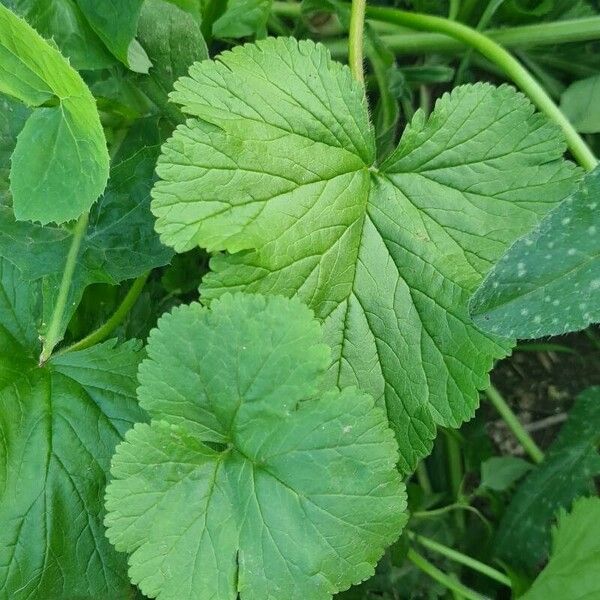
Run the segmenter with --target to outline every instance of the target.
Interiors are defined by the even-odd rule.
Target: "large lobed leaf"
[[[91,207],[105,187],[108,176],[109,160],[105,138],[93,96],[81,78],[62,55],[23,20],[0,4],[0,92],[11,96],[36,109],[27,120],[19,135],[11,160],[10,178],[14,212],[18,220],[62,223],[76,218]]]
[[[116,451],[106,497],[108,537],[118,550],[130,552],[130,577],[147,596],[170,600],[243,599],[324,600],[373,574],[374,566],[386,547],[396,539],[406,519],[404,486],[395,468],[397,447],[382,410],[375,407],[373,399],[353,388],[322,390],[322,378],[329,360],[329,348],[321,342],[321,330],[308,309],[297,300],[241,294],[225,296],[207,309],[195,304],[178,308],[162,318],[148,340],[148,358],[140,367],[139,401],[153,419],[150,425],[136,425]]]
[[[515,243],[489,273],[472,298],[470,304],[470,311],[474,321],[481,329],[502,335],[523,338],[535,338],[580,330],[600,320],[600,166],[585,176],[579,188],[544,218],[536,228]]]
[[[332,61],[324,46],[288,39],[268,39],[223,53],[217,60],[198,63],[176,85],[172,98],[191,117],[164,146],[153,196],[153,209],[163,241],[180,252],[196,246],[229,253],[215,257],[201,291],[205,303],[232,289],[300,297],[324,323],[327,340],[334,349],[328,381],[339,386],[357,385],[385,407],[400,446],[400,467],[407,472],[430,450],[436,426],[456,426],[472,416],[494,360],[507,354],[511,344],[480,332],[471,323],[467,310],[468,298],[492,264],[517,237],[533,227],[541,217],[571,190],[579,172],[561,158],[565,147],[558,129],[534,111],[529,101],[506,85],[498,88],[485,84],[461,87],[442,97],[429,118],[418,112],[393,153],[381,165],[376,161],[374,137],[363,92],[346,67]]]
[[[80,352],[54,357],[43,367],[37,364],[39,349],[36,328],[40,296],[38,288],[25,283],[16,268],[0,258],[0,532],[0,596],[14,600],[37,598],[60,600],[87,598],[106,600],[132,597],[124,559],[113,550],[104,535],[102,496],[114,447],[132,423],[145,418],[135,399],[135,375],[141,352],[132,344],[117,347],[108,343]]]

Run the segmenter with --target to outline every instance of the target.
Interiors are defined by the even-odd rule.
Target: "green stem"
[[[501,416],[524,449],[535,463],[539,464],[543,461],[544,457],[543,453],[529,434],[525,429],[496,388],[491,385],[485,392],[488,398]]]
[[[56,302],[50,321],[48,329],[43,341],[42,350],[39,359],[40,366],[47,362],[56,346],[61,340],[63,336],[63,321],[71,285],[77,262],[78,256],[82,241],[87,229],[89,214],[86,212],[80,216],[75,226],[73,233],[73,238],[68,252]]]
[[[463,469],[460,445],[453,432],[446,432],[447,452],[449,473],[450,477],[451,489],[454,501],[460,505],[460,497],[463,475]],[[458,510],[455,514],[455,519],[459,530],[464,531],[465,525],[464,513]]]
[[[573,156],[586,170],[592,170],[596,166],[597,160],[585,142],[543,88],[517,60],[499,44],[487,36],[461,23],[443,18],[424,14],[408,12],[396,9],[379,7],[369,7],[366,14],[372,18],[420,30],[431,31],[445,34],[458,40],[473,48],[501,69],[531,100],[540,110],[561,127]]]
[[[430,496],[433,494],[433,490],[427,469],[426,462],[422,461],[417,464],[416,470],[416,474],[417,480],[420,486],[426,495]]]
[[[62,350],[60,354],[68,352],[83,350],[104,341],[123,321],[135,304],[141,293],[150,274],[149,272],[134,280],[134,281],[121,303],[111,317],[100,327],[72,345]]]
[[[600,16],[586,18],[498,29],[491,29],[481,32],[487,37],[507,48],[524,48],[578,42],[591,41],[600,39]],[[466,43],[461,40],[450,37],[446,34],[434,33],[413,33],[402,31],[401,33],[383,34],[380,39],[392,50],[397,54],[452,53],[456,54],[464,51]],[[340,57],[347,55],[347,40],[340,39],[326,42],[333,56]],[[369,11],[366,18],[369,19]]]
[[[351,72],[355,79],[364,85],[363,56],[363,43],[366,0],[352,0],[350,22],[348,37],[348,61]]]
[[[470,588],[468,588],[436,567],[421,555],[411,548],[408,549],[407,558],[418,568],[428,575],[433,579],[450,590],[462,595],[468,600],[482,600],[483,597]]]
[[[461,1],[459,0],[450,0],[449,11],[448,18],[451,20],[456,20],[457,17],[459,13]]]
[[[472,569],[508,587],[513,587],[510,578],[503,573],[486,564],[460,552],[441,544],[434,540],[408,531],[408,537],[421,545],[448,558],[453,561]]]

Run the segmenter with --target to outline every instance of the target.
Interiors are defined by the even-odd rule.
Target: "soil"
[[[492,373],[491,380],[543,450],[550,444],[566,417],[566,413],[579,393],[591,386],[600,384],[600,328],[596,327],[587,331],[541,340],[534,343],[524,342],[518,345],[512,356],[498,363]],[[489,411],[489,433],[503,454],[522,455],[522,450],[501,419],[497,418],[492,407],[484,403]],[[569,350],[542,350],[544,344],[562,346]]]

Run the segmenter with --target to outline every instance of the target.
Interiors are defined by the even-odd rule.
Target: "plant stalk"
[[[493,385],[484,391],[486,395],[508,426],[523,448],[537,465],[543,461],[544,455],[533,439],[525,429],[499,392]]]
[[[436,567],[421,555],[411,548],[408,549],[407,558],[418,568],[428,575],[433,579],[448,589],[461,595],[468,600],[483,600],[483,596],[480,595],[473,590],[465,586]]]
[[[582,167],[589,171],[593,170],[597,163],[596,158],[582,138],[539,83],[513,56],[494,40],[476,30],[461,23],[440,17],[381,7],[367,7],[366,14],[374,19],[422,30],[442,33],[456,39],[473,48],[501,69],[507,77],[513,81],[547,117],[561,127],[573,155]]]
[[[112,315],[105,323],[85,337],[60,351],[59,354],[70,352],[83,350],[104,341],[123,321],[135,304],[141,293],[151,272],[149,272],[135,279],[123,300]]]
[[[460,552],[441,544],[434,540],[408,531],[409,538],[423,546],[448,558],[453,561],[472,569],[508,587],[513,587],[510,578],[503,573],[486,564]]]
[[[600,16],[593,17],[545,23],[537,25],[530,25],[486,30],[481,32],[487,37],[507,48],[525,48],[577,42],[591,41],[600,39]],[[441,33],[411,33],[410,29],[397,33],[385,33],[380,36],[381,41],[398,55],[436,53],[445,53],[456,54],[462,52],[467,44],[460,40]],[[326,42],[333,56],[340,57],[347,55],[347,40],[339,39]],[[283,3],[274,2],[274,10],[278,12],[278,5]],[[369,20],[369,12],[366,19]]]
[[[86,232],[90,213],[86,212],[79,217],[75,226],[63,273],[60,284],[57,298],[46,335],[43,340],[42,349],[39,359],[39,364],[43,366],[51,356],[54,349],[61,340],[63,336],[63,319],[67,304],[70,289],[77,262],[79,252],[83,238]]]
[[[364,42],[364,26],[366,6],[366,0],[352,0],[350,21],[348,37],[348,63],[353,76],[359,82],[364,86],[364,72],[363,68],[364,62],[363,52]]]

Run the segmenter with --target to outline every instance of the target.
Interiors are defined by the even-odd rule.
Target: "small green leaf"
[[[212,32],[215,37],[220,38],[236,38],[260,35],[266,33],[266,24],[271,8],[272,0],[227,0],[226,7],[223,13],[213,24]]]
[[[108,154],[104,135],[94,99],[84,82],[58,51],[44,40],[24,21],[0,4],[0,91],[18,99],[27,105],[37,108],[29,118],[19,136],[13,153],[10,177],[14,212],[18,220],[62,223],[76,218],[89,209],[104,189],[108,176]]]
[[[139,38],[153,65],[149,72],[149,78],[161,94],[161,101],[165,103],[176,79],[185,74],[193,63],[208,58],[208,50],[200,28],[200,19],[165,0],[145,0],[140,17],[138,31]],[[142,77],[139,83],[151,98],[155,100],[154,89],[149,89],[148,78]]]
[[[546,600],[550,598],[563,599],[594,600],[600,597],[600,579],[599,575],[600,555],[600,498],[585,498],[577,500],[569,514],[562,511],[559,515],[557,525],[553,532],[552,553],[549,562],[527,593],[522,596],[522,600]]]
[[[113,160],[110,179],[105,192],[91,210],[89,225],[83,242],[70,291],[69,306],[74,310],[85,288],[92,283],[116,284],[124,280],[139,276],[151,269],[168,263],[173,253],[161,243],[153,228],[153,220],[149,208],[151,187],[154,180],[154,170],[162,139],[167,134],[159,128],[156,119],[141,119],[131,129]],[[73,235],[69,226],[43,225],[15,221],[11,208],[0,205],[0,254],[19,268],[25,280],[45,279],[46,307],[52,309]],[[67,321],[73,311],[68,309],[64,317]],[[46,321],[50,314],[45,314]]]
[[[308,41],[270,38],[223,53],[218,59],[197,64],[176,84],[172,97],[191,117],[165,145],[157,169],[161,181],[154,187],[152,208],[162,240],[180,252],[197,246],[226,253],[214,257],[200,290],[206,303],[230,290],[297,296],[311,307],[322,322],[333,354],[328,377],[335,386],[357,385],[385,406],[400,447],[400,468],[409,473],[430,450],[436,426],[456,427],[472,416],[480,400],[476,389],[488,386],[487,374],[495,359],[507,354],[511,343],[482,333],[473,326],[467,310],[468,299],[486,272],[516,238],[532,228],[545,213],[570,192],[580,173],[562,159],[564,145],[559,130],[533,111],[533,105],[507,85],[498,89],[486,84],[460,87],[439,99],[430,118],[418,112],[393,153],[382,163],[377,161],[374,135],[362,89],[353,79],[348,68],[332,61],[325,47]]]
[[[480,487],[496,491],[504,491],[508,489],[522,477],[533,468],[532,464],[518,457],[507,456],[489,458],[481,466],[481,478]]]
[[[144,0],[120,0],[116,2],[112,0],[75,0],[90,26],[111,52],[115,56],[123,63],[136,72],[147,73],[151,64],[148,60],[144,60],[145,52],[134,39],[137,31],[139,14]],[[133,62],[132,57],[138,57]]]
[[[382,410],[375,407],[372,399],[354,389],[324,391],[321,380],[327,366],[329,349],[321,341],[321,330],[308,309],[296,300],[240,294],[224,296],[208,310],[197,304],[181,307],[162,318],[148,340],[148,357],[139,368],[139,400],[154,419],[150,425],[136,425],[116,451],[112,467],[113,478],[106,495],[108,537],[118,550],[130,552],[130,577],[146,595],[167,600],[218,600],[281,598],[288,600],[324,600],[371,575],[385,547],[397,538],[406,519],[404,487],[394,467],[398,450]]]
[[[600,438],[600,387],[589,389],[579,396],[555,442],[546,453],[544,460],[519,486],[501,521],[494,544],[498,556],[511,564],[532,571],[545,560],[550,544],[550,527],[555,514],[559,508],[568,508],[574,499],[580,495],[593,492],[593,477],[600,473],[600,456],[597,449]]]
[[[598,107],[600,106],[600,75],[595,75],[588,78],[576,81],[567,88],[561,96],[560,108],[579,132],[586,133],[596,133],[600,132],[600,111]]]
[[[0,595],[11,600],[92,598],[102,600],[129,597],[130,591],[124,558],[116,553],[104,536],[102,496],[114,447],[132,423],[145,418],[135,399],[135,374],[141,355],[137,346],[131,343],[117,347],[111,342],[80,352],[54,357],[43,367],[38,366],[39,342],[36,331],[40,294],[38,287],[24,283],[17,270],[0,258],[0,532]]]
[[[517,241],[490,272],[471,300],[470,311],[475,324],[485,331],[508,337],[536,338],[579,330],[600,320],[600,166],[586,175],[579,188],[544,218],[533,231]]]

